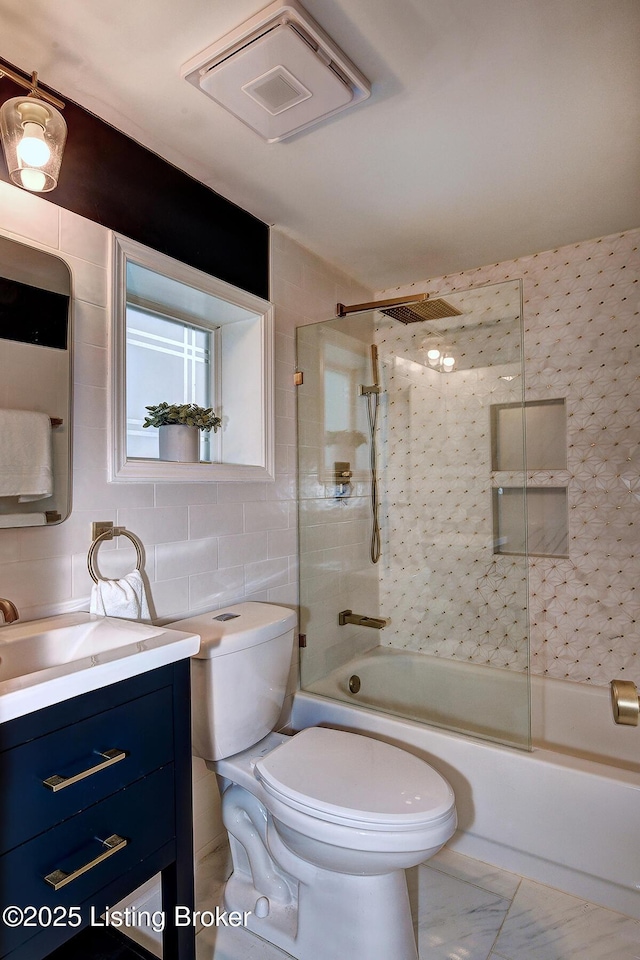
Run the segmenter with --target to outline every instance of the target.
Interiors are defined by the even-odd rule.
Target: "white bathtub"
[[[382,647],[376,647],[309,686],[308,691],[459,732],[527,747],[529,699],[526,674],[499,668]],[[611,710],[609,688],[531,676],[531,734],[533,745],[640,772],[640,729],[615,724]],[[360,679],[360,689],[355,695],[349,691],[349,679],[355,675]]]
[[[533,731],[537,744],[531,752],[486,742],[358,706],[356,696],[351,703],[301,691],[294,698],[292,724],[295,729],[321,724],[362,732],[399,745],[426,759],[448,779],[456,793],[460,830],[450,845],[459,852],[558,888],[640,919],[640,728],[617,727],[611,718],[607,689],[560,681],[532,678]],[[333,673],[334,696],[345,698],[343,685],[351,674],[388,668],[387,657],[369,654]],[[393,699],[393,680],[387,675],[383,684],[386,710]],[[477,684],[477,670],[469,672],[469,684]],[[457,678],[464,683],[463,670],[458,671]]]

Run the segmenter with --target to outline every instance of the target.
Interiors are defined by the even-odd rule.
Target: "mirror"
[[[71,330],[71,275],[67,264],[60,258],[0,236],[0,527],[47,526],[61,522],[69,516],[71,505],[71,399],[72,395]]]
[[[361,342],[354,336],[329,328],[324,333],[321,345],[321,368],[322,410],[324,434],[324,462],[321,466],[321,479],[326,483],[335,482],[338,471],[337,464],[346,464],[351,481],[369,481],[369,428],[367,420],[367,405],[361,401],[360,385],[370,383],[372,379],[370,364],[370,343]]]
[[[274,477],[273,346],[273,311],[270,303],[125,237],[114,236],[113,267],[114,336],[113,341],[111,480],[217,480],[270,479]],[[212,408],[222,422],[218,431],[201,431],[192,462],[184,462],[160,451],[158,428],[145,423],[148,408],[163,404],[176,405],[192,404],[205,409]]]

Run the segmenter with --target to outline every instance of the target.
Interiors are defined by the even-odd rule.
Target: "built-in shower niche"
[[[491,409],[492,498],[494,541],[494,553],[512,555],[568,556],[568,531],[566,409],[564,397],[522,404],[495,404]],[[521,484],[522,470],[526,468],[526,489]]]

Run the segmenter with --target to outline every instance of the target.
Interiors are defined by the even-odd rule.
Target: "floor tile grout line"
[[[443,875],[467,884],[485,892],[490,893],[512,904],[524,878],[519,876],[518,882],[514,891],[513,895],[507,895],[496,891],[471,880],[458,876],[438,867],[437,865],[433,864],[428,861],[424,861],[421,865],[428,866],[432,869]]]
[[[522,883],[522,878],[520,878],[515,893],[503,918],[490,949],[489,953],[487,956],[487,960],[491,960],[491,956],[493,953],[504,926],[509,916],[510,912],[513,907],[516,897]]]

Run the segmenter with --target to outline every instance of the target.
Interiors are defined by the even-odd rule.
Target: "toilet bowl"
[[[272,816],[278,833],[288,847],[304,859],[331,870],[364,875],[374,875],[415,865],[438,851],[455,830],[455,803],[452,789],[434,770],[421,760],[391,745],[352,733],[319,727],[306,729],[284,742],[256,763],[255,775],[263,790],[263,803]]]
[[[234,869],[225,889],[225,908],[248,913],[247,927],[299,960],[418,960],[404,870],[433,856],[455,832],[456,824],[455,796],[448,783],[427,763],[395,746],[354,733],[322,727],[308,728],[290,736],[271,731],[283,703],[293,643],[294,614],[274,605],[249,602],[172,625],[201,633],[201,652],[192,660],[193,750],[216,772],[221,790],[223,819],[229,834]]]

